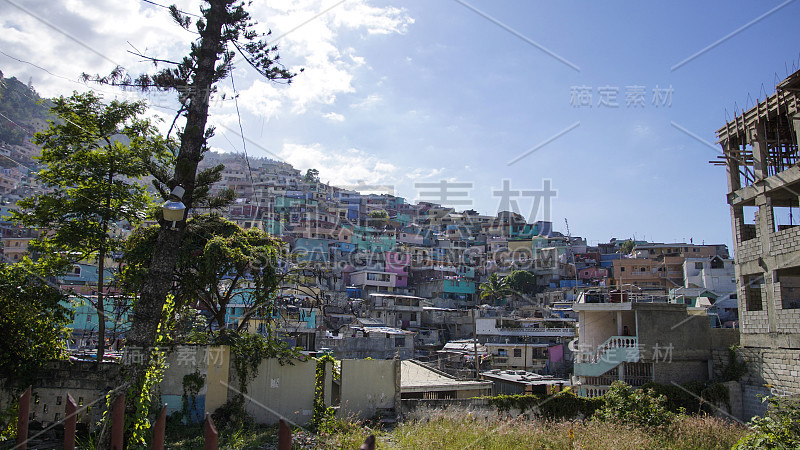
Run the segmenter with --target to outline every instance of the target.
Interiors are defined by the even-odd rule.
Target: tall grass
[[[555,421],[535,418],[528,420],[522,418],[478,417],[464,410],[450,409],[415,414],[416,419],[403,423],[390,434],[392,441],[401,448],[436,448],[515,449],[519,448],[566,449],[580,448],[587,449],[729,449],[748,431],[744,427],[712,417],[697,417],[679,416],[671,426],[656,431],[609,422],[587,421]]]

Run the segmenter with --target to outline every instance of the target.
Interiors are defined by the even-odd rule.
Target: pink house
[[[579,270],[579,278],[583,280],[598,279],[605,279],[608,275],[608,271],[606,268],[598,267],[588,267]]]
[[[393,252],[385,252],[385,272],[388,272],[396,274],[396,283],[395,287],[408,287],[408,282],[409,268],[411,260],[411,256],[409,253]]]

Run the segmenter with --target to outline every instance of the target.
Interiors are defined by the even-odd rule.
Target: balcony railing
[[[619,357],[618,351],[622,350],[628,353],[636,353],[636,360],[638,360],[639,347],[638,344],[638,337],[632,336],[612,336],[603,343],[593,352],[583,352],[579,353],[579,362],[593,364],[609,359],[613,355],[615,359]],[[616,362],[622,362],[621,360]]]
[[[527,328],[497,328],[483,331],[478,330],[477,334],[486,335],[524,336],[545,336],[549,335],[564,336],[574,336],[575,330],[574,328],[536,328],[531,327]]]

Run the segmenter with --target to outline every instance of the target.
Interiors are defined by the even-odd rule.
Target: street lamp
[[[185,192],[184,188],[180,186],[175,186],[171,192],[169,199],[162,204],[162,211],[164,220],[167,222],[167,228],[177,229],[177,223],[184,220],[186,212],[186,207],[181,201]],[[171,221],[171,227],[169,224]]]

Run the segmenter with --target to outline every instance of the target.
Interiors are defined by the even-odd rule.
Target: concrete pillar
[[[792,119],[793,127],[795,135],[795,142],[799,144],[800,146],[800,114],[796,114]]]
[[[208,364],[207,369],[206,386],[205,409],[206,414],[211,414],[218,408],[227,402],[228,396],[229,371],[230,359],[230,347],[226,346],[209,346],[207,349],[207,358]]]
[[[738,155],[738,146],[734,146],[729,139],[723,146],[723,152],[726,157],[726,170],[728,182],[728,192],[733,192],[741,188],[741,182]]]
[[[767,178],[768,174],[768,154],[766,142],[763,132],[759,129],[759,125],[758,123],[750,129],[750,140],[753,148],[754,168],[755,175],[757,180]]]
[[[625,363],[621,362],[618,367],[618,380],[624,382],[625,380]]]
[[[617,336],[621,336],[623,333],[622,315],[622,311],[618,311],[616,312],[617,332]]]

